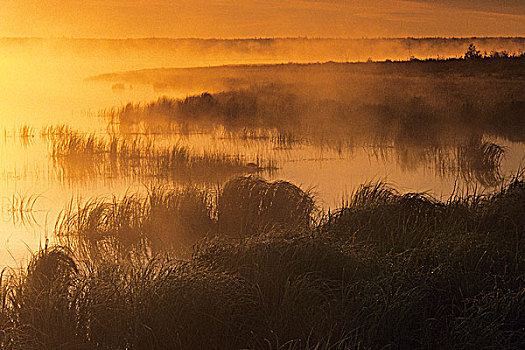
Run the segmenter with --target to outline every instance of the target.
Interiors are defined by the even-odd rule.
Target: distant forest
[[[126,69],[203,66],[240,63],[249,64],[258,63],[317,62],[336,61],[340,62],[422,59],[434,58],[438,59],[462,57],[470,44],[474,44],[481,54],[504,50],[510,54],[518,55],[525,52],[525,37],[481,38],[468,38],[396,38],[354,39],[288,38],[238,39],[179,39],[157,38],[131,39],[79,39],[57,38],[53,39],[33,38],[0,38],[0,57],[26,57],[30,59],[51,56],[62,60],[77,59],[75,63],[84,67],[97,67],[107,69]]]

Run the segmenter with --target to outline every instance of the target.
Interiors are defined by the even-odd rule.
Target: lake
[[[286,180],[312,191],[321,210],[337,208],[361,184],[373,181],[386,181],[404,192],[428,192],[443,200],[454,193],[494,190],[523,167],[525,152],[521,118],[505,111],[518,111],[523,104],[524,78],[522,61],[505,66],[456,68],[434,62],[291,65],[274,65],[275,61],[269,58],[210,60],[212,67],[163,69],[166,61],[158,62],[145,72],[141,62],[128,59],[121,64],[115,59],[108,63],[81,62],[72,65],[72,57],[17,55],[3,55],[0,60],[0,192],[1,205],[0,240],[0,266],[21,266],[38,247],[56,241],[53,234],[57,218],[67,206],[97,198],[119,197],[131,193],[145,193],[148,187],[162,185],[170,187],[193,186],[216,189],[233,176],[252,174],[271,180]],[[79,157],[78,149],[88,152],[84,142],[91,136],[99,142],[98,151]],[[175,150],[186,157],[184,161],[167,165],[166,152]],[[214,67],[223,64],[241,63],[269,63],[265,65]],[[71,152],[72,134],[80,148]],[[133,146],[141,149],[134,157]],[[192,61],[178,67],[192,67]],[[168,96],[163,105],[157,99]],[[116,151],[111,153],[112,141]]]

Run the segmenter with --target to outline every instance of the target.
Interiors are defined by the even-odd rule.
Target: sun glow
[[[506,1],[499,6],[486,1],[477,6],[471,1],[464,1],[460,4],[447,0],[425,1],[380,0],[370,1],[277,0],[225,1],[220,0],[136,1],[87,1],[73,0],[65,1],[51,0],[47,1],[33,0],[0,0],[1,15],[8,20],[0,21],[0,36],[93,37],[127,38],[132,37],[196,37],[215,38],[307,36],[312,37],[364,37],[437,36],[518,36],[525,32],[525,7],[518,1]]]

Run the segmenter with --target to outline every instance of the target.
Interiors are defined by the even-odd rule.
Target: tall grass
[[[23,125],[18,128],[18,137],[22,139],[27,138],[32,138],[35,136],[35,132],[33,128],[29,125],[25,124],[26,125]]]
[[[252,235],[271,230],[287,230],[308,231],[313,220],[315,207],[310,194],[286,181],[269,182],[254,176],[232,178],[219,191],[203,190],[193,187],[185,187],[178,189],[167,189],[163,187],[150,187],[145,195],[127,195],[121,198],[103,199],[95,199],[82,203],[71,204],[61,213],[55,229],[57,235],[66,243],[74,241],[90,251],[107,245],[128,252],[133,249],[142,249],[144,253],[164,251],[168,248],[190,246],[198,240],[208,236],[223,235],[237,237]]]
[[[160,188],[150,188],[146,195],[127,195],[122,198],[102,199],[94,199],[84,203],[70,204],[66,210],[62,212],[56,226],[56,234],[66,244],[74,243],[76,247],[89,255],[100,250],[108,249],[125,254],[133,250],[139,251],[148,257],[152,251],[157,253],[172,249],[185,247],[213,232],[215,228],[214,222],[212,218],[211,199],[207,193],[194,187],[181,189],[168,190]]]
[[[422,193],[409,193],[401,195],[393,188],[388,186],[384,183],[370,183],[359,187],[348,202],[340,209],[330,213],[321,227],[321,230],[337,236],[343,234],[345,238],[354,242],[373,244],[387,251],[393,249],[400,251],[420,245],[426,239],[436,232],[439,218],[445,218],[444,212],[445,206],[426,194]]]
[[[40,134],[42,138],[49,140],[51,140],[55,138],[65,138],[69,135],[74,136],[79,133],[67,125],[64,124],[60,125],[49,125],[45,127],[42,128]]]
[[[122,127],[126,126],[163,123],[191,125],[195,129],[210,130],[219,127],[241,139],[254,139],[265,136],[255,130],[275,130],[277,134],[272,140],[276,148],[290,148],[296,139],[318,146],[345,149],[372,144],[382,152],[391,152],[402,167],[431,166],[438,172],[479,182],[488,187],[495,187],[501,178],[500,167],[505,149],[494,139],[524,142],[525,127],[520,112],[524,102],[520,99],[519,78],[524,72],[516,68],[515,76],[509,71],[506,85],[487,76],[472,78],[449,73],[442,76],[427,75],[419,76],[415,70],[409,78],[390,75],[383,77],[357,77],[341,68],[342,77],[331,77],[345,83],[343,87],[333,87],[326,81],[313,76],[312,82],[301,84],[296,72],[283,81],[267,79],[264,85],[253,84],[246,88],[211,94],[206,93],[182,99],[164,97],[146,104],[131,104],[103,113]],[[363,92],[357,89],[360,79],[364,80]],[[474,62],[455,62],[459,64],[479,64]],[[399,79],[408,79],[402,83]]]
[[[13,134],[17,136],[23,146],[26,147],[30,146],[34,141],[35,134],[35,130],[29,125],[25,124],[17,128],[19,129],[13,132]]]
[[[463,169],[462,173],[468,180],[475,179],[482,185],[489,186],[502,180],[500,172],[501,162],[505,152],[503,147],[491,142],[482,141],[477,139],[473,139],[466,145],[458,148],[457,153],[457,159],[459,164],[458,168]]]
[[[144,104],[131,104],[101,113],[121,125],[155,122],[198,123],[202,127],[219,124],[233,130],[246,127],[272,127],[307,137],[344,139],[351,137],[367,140],[371,136],[383,132],[392,140],[411,141],[422,145],[435,144],[436,140],[467,140],[471,137],[483,135],[523,141],[525,124],[520,116],[523,105],[520,82],[524,72],[523,57],[512,59],[460,60],[417,62],[388,62],[368,64],[339,64],[331,62],[323,64],[297,65],[239,66],[201,69],[197,72],[211,86],[222,80],[221,92],[205,93],[181,99],[166,97]],[[195,78],[195,69],[173,71],[161,70],[152,75],[147,72],[132,72],[127,78],[135,75],[142,83],[171,82],[176,90],[183,74],[189,81]],[[233,86],[228,80],[237,82]]]
[[[430,169],[437,177],[462,179],[467,183],[476,183],[486,188],[495,188],[502,182],[502,162],[505,157],[507,148],[490,141],[475,137],[467,141],[449,145],[439,145],[424,147],[401,143],[382,143],[374,144],[367,149],[368,156],[372,159],[390,163],[397,163],[402,170],[419,171],[423,168]]]
[[[275,169],[274,161],[258,157],[252,162],[239,155],[229,155],[212,151],[205,151],[201,153],[194,153],[187,147],[178,144],[162,146],[157,146],[154,139],[142,137],[130,139],[113,135],[107,138],[90,134],[81,134],[67,130],[55,134],[46,132],[50,145],[50,156],[64,173],[74,177],[80,169],[80,175],[109,176],[121,175],[148,176],[167,178],[190,178],[194,180],[227,177],[237,174],[254,173]]]
[[[216,137],[223,139],[249,141],[263,141],[271,143],[275,149],[292,149],[295,145],[300,144],[306,141],[289,131],[280,131],[275,129],[259,128],[256,129],[252,128],[243,128],[240,130],[234,130],[222,128],[215,131]]]
[[[53,348],[160,349],[230,348],[273,349],[486,348],[521,349],[525,343],[525,262],[522,257],[525,240],[525,183],[518,177],[493,194],[455,195],[445,202],[438,201],[426,194],[403,194],[384,184],[363,184],[342,208],[317,223],[300,221],[303,226],[257,225],[252,227],[272,227],[241,238],[209,237],[194,245],[192,256],[182,260],[159,256],[137,259],[130,255],[111,254],[112,247],[103,252],[102,259],[87,259],[77,251],[63,248],[46,248],[36,255],[24,274],[12,276],[3,275],[0,344],[5,349]],[[271,216],[279,224],[283,209],[302,217],[309,206],[297,206],[306,195],[291,184],[269,183],[251,177],[232,180],[218,196],[218,214],[226,199],[232,207],[251,208],[254,203],[262,204],[255,218],[263,223]],[[220,215],[214,217],[200,204],[183,205],[185,196],[155,189],[141,205],[156,207],[161,221],[179,213],[185,222],[195,215],[194,224],[220,221]],[[107,234],[118,233],[128,221],[118,219],[104,206],[105,215],[91,214],[100,219],[78,226],[107,228]],[[110,211],[136,222],[135,215],[125,213],[132,206],[129,201]],[[279,200],[281,208],[267,217],[266,199]],[[236,197],[228,193],[234,189],[240,193]],[[76,228],[65,225],[65,233]],[[154,228],[159,219],[150,219]]]
[[[267,230],[286,228],[301,231],[309,228],[315,206],[310,193],[305,192],[298,187],[286,181],[279,181],[271,183],[259,178],[251,177],[241,177],[231,180],[226,183],[219,198],[218,205],[218,222],[220,232],[231,233],[242,236],[248,235]]]
[[[498,226],[505,222],[509,225],[506,218],[513,217],[514,233],[524,229],[525,223],[521,216],[524,206],[519,202],[524,194],[523,181],[515,179],[497,192],[491,195],[476,192],[462,196],[452,196],[443,203],[424,193],[412,193],[400,194],[393,188],[384,183],[372,183],[363,185],[357,189],[351,198],[339,209],[330,213],[319,228],[323,232],[333,235],[343,234],[345,238],[355,242],[373,244],[385,251],[401,251],[421,245],[427,241],[450,233],[461,232],[468,234],[485,234],[490,230],[496,237],[507,230]]]

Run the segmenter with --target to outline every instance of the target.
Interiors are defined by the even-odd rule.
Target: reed
[[[40,134],[41,137],[47,140],[51,140],[55,138],[65,138],[69,136],[70,135],[74,135],[79,133],[77,132],[68,125],[63,124],[61,125],[49,125],[42,128]]]
[[[462,169],[461,174],[468,180],[474,179],[484,186],[490,186],[496,184],[503,179],[500,173],[501,163],[505,153],[505,148],[494,143],[476,139],[472,139],[465,145],[458,148],[457,153],[458,168]]]
[[[271,171],[277,167],[272,159],[267,160],[260,157],[251,162],[240,155],[229,155],[214,151],[192,152],[190,148],[178,144],[163,146],[156,146],[154,139],[146,137],[137,137],[130,139],[113,135],[108,138],[97,136],[93,134],[82,134],[65,129],[56,134],[46,133],[46,135],[55,135],[48,139],[50,144],[50,155],[62,172],[68,174],[73,178],[80,168],[80,175],[85,176],[84,172],[89,171],[89,175],[113,176],[115,175],[170,178],[210,179],[231,176],[237,174]]]
[[[70,206],[62,213],[57,223],[55,231],[64,244],[73,244],[89,255],[103,248],[108,248],[125,255],[132,250],[136,250],[148,255],[151,251],[157,253],[176,248],[181,249],[212,232],[215,227],[211,216],[210,199],[207,194],[196,188],[188,188],[177,190],[168,190],[160,188],[150,188],[145,196],[129,195],[119,198],[114,197],[110,200],[96,199]]]
[[[139,248],[146,252],[152,250],[156,252],[176,247],[189,247],[198,240],[207,236],[224,235],[239,237],[258,234],[268,230],[279,230],[286,231],[297,230],[304,231],[310,229],[315,209],[314,202],[310,195],[291,183],[280,181],[271,183],[257,177],[248,176],[234,178],[227,182],[222,189],[214,193],[210,190],[202,190],[195,187],[185,187],[177,189],[168,189],[164,187],[153,187],[148,189],[145,195],[127,195],[121,198],[95,199],[83,203],[71,204],[61,214],[55,229],[57,235],[66,243],[77,242],[89,251],[108,244],[126,253],[133,249]]]

